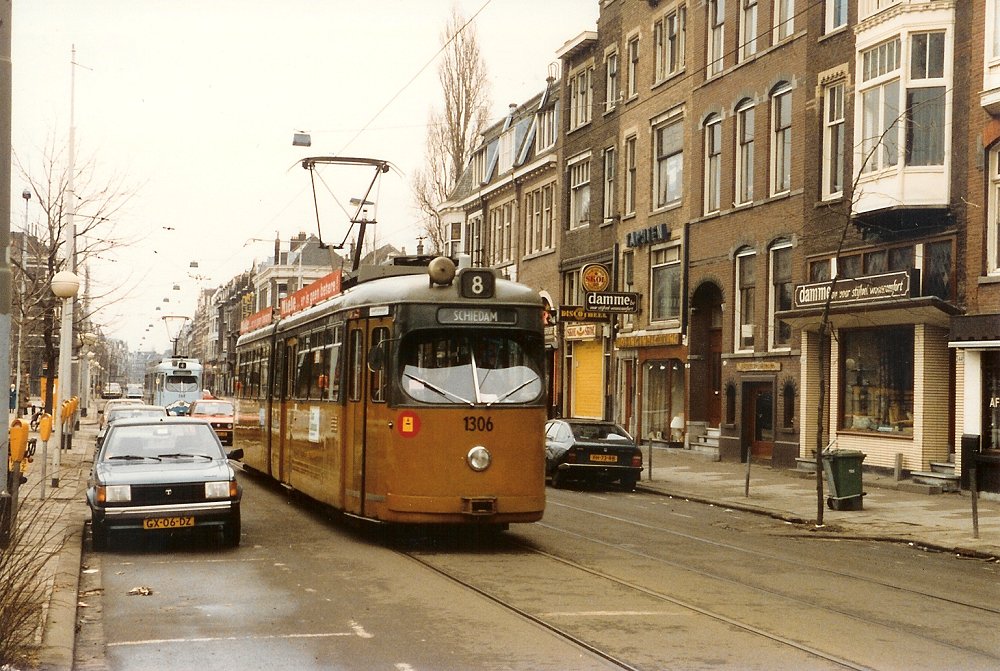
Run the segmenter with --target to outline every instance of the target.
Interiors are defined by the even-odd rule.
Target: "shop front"
[[[931,462],[948,462],[955,450],[954,415],[950,410],[954,396],[953,364],[948,345],[949,323],[957,308],[935,296],[911,298],[906,271],[839,281],[833,298],[829,296],[829,282],[798,286],[795,290],[795,306],[780,317],[801,330],[800,369],[800,457],[814,459],[816,449],[833,444],[840,448],[864,451],[866,466],[894,469],[898,462],[905,471],[929,471]],[[822,436],[817,425],[821,380],[827,384]],[[824,309],[827,313],[828,332],[821,338]]]
[[[619,336],[615,343],[617,349],[628,354],[627,358],[633,358],[638,371],[636,404],[638,411],[635,426],[636,437],[640,440],[680,447],[684,445],[687,433],[686,390],[686,347],[682,346],[680,333],[636,333]]]
[[[956,458],[963,488],[969,488],[971,470],[976,468],[978,489],[985,492],[1000,493],[1000,314],[957,316],[952,319],[949,345],[955,350],[956,368],[956,391],[955,410],[957,427],[962,435]]]

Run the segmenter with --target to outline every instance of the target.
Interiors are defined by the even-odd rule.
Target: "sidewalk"
[[[824,528],[816,530],[817,494],[815,474],[785,469],[775,470],[766,465],[754,463],[750,466],[749,498],[745,496],[746,484],[746,464],[712,461],[710,457],[694,451],[664,448],[653,450],[652,479],[647,479],[649,474],[649,448],[643,447],[646,469],[638,486],[642,490],[768,515],[802,525],[805,529],[845,538],[860,538],[912,543],[923,547],[981,558],[1000,557],[1000,501],[978,499],[979,539],[973,537],[972,501],[969,492],[929,495],[898,490],[894,478],[863,472],[863,509],[858,511],[832,510],[824,505]],[[824,502],[830,488],[824,479]]]
[[[896,483],[883,476],[863,473],[863,487],[866,492],[862,511],[840,511],[824,508],[824,528],[816,529],[817,496],[814,474],[803,475],[758,464],[751,464],[750,497],[744,497],[746,464],[711,461],[707,456],[688,450],[654,449],[652,479],[648,479],[649,449],[643,448],[646,469],[638,486],[640,490],[763,514],[801,525],[802,531],[834,535],[841,538],[858,538],[910,543],[926,548],[981,558],[1000,558],[1000,501],[979,499],[979,539],[974,539],[969,493],[921,494],[896,490]],[[56,563],[46,567],[47,601],[38,657],[40,671],[71,671],[73,657],[84,524],[89,515],[84,496],[97,430],[96,419],[84,418],[70,450],[62,452],[61,486],[53,491],[46,482],[48,515],[60,525],[64,542]],[[26,506],[38,506],[38,487],[28,484]],[[36,484],[40,473],[40,452],[31,470],[29,483]]]

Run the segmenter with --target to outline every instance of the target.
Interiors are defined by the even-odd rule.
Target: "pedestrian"
[[[17,393],[15,384],[11,384],[10,389],[9,409],[11,413],[15,412],[17,407]]]

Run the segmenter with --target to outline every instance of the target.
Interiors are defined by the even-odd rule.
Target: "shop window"
[[[1000,450],[1000,353],[993,351],[985,351],[982,355],[982,381],[983,385],[982,402],[982,449],[987,450]]]
[[[787,429],[792,429],[794,424],[796,389],[793,381],[789,380],[784,383],[782,392],[783,402],[783,419],[782,426]]]
[[[643,385],[642,413],[644,432],[651,439],[671,440],[672,433],[671,424],[683,426],[685,389],[684,384],[684,367],[681,361],[674,359],[647,362]]]
[[[842,405],[841,429],[882,433],[912,435],[913,428],[914,358],[914,333],[912,327],[889,327],[873,329],[850,330],[841,332],[840,388]]]
[[[733,425],[736,421],[736,387],[731,383],[726,385],[725,398],[726,403],[725,422],[728,424]]]

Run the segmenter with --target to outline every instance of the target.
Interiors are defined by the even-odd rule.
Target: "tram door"
[[[292,378],[294,374],[296,357],[296,340],[292,338],[287,340],[281,345],[280,360],[277,383],[277,393],[278,403],[272,407],[270,465],[271,475],[280,482],[286,483],[288,475],[287,462],[289,452],[287,444],[289,440],[287,431],[289,405],[288,400],[292,386]]]
[[[386,374],[389,364],[388,349],[381,350],[384,365],[369,367],[368,356],[372,346],[388,338],[392,322],[388,319],[372,319],[348,323],[348,346],[347,399],[344,454],[345,494],[345,510],[360,515],[372,515],[371,506],[384,499],[388,449],[391,438],[390,413],[386,403]]]

